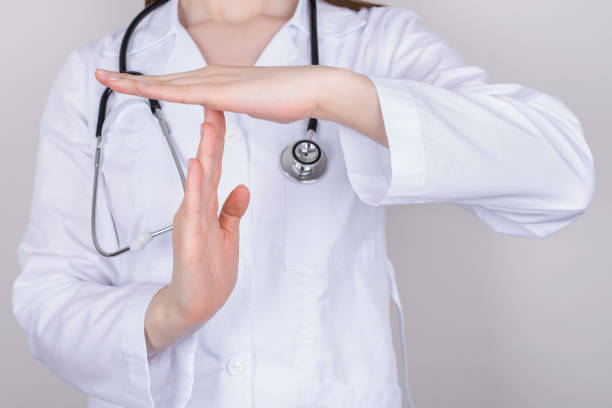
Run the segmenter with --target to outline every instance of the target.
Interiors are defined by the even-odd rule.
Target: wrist
[[[325,120],[329,119],[330,108],[334,103],[334,92],[337,92],[339,82],[342,81],[349,71],[344,69],[330,66],[318,66],[313,66],[315,75],[314,74],[313,88],[315,91],[312,100],[313,100],[310,118],[311,117]]]
[[[363,103],[364,96],[370,99],[371,93],[373,87],[369,78],[363,75],[344,68],[338,67],[322,66],[318,76],[317,85],[317,91],[315,100],[314,113],[316,118],[342,123],[347,122],[350,110],[345,109],[354,105]]]
[[[319,80],[317,84],[317,95],[315,107],[315,117],[320,119],[334,122],[354,129],[383,146],[388,147],[388,140],[380,106],[377,88],[372,80],[366,75],[355,72],[348,69],[336,67],[325,67],[320,71]]]
[[[147,354],[149,358],[163,348],[163,340],[160,338],[165,331],[163,325],[166,320],[164,303],[163,298],[168,286],[165,286],[155,294],[148,305],[145,315],[144,327],[147,349]]]
[[[166,285],[156,293],[156,294],[151,300],[145,314],[145,322],[144,324],[148,355],[149,357],[155,354],[187,332],[189,328],[189,326],[178,311],[178,310],[171,300],[170,291],[170,286]]]

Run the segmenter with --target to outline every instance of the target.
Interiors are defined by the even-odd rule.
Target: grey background
[[[610,242],[612,196],[611,139],[612,51],[611,2],[607,0],[523,0],[505,1],[467,0],[406,0],[393,2],[420,12],[426,25],[443,36],[471,63],[487,69],[493,82],[520,83],[561,98],[581,120],[596,161],[597,189],[592,207],[575,223],[547,240],[520,238],[498,234],[471,215],[449,204],[403,206],[389,208],[388,232],[390,256],[395,265],[407,319],[408,346],[411,388],[418,408],[473,408],[612,407],[612,295],[612,260]],[[2,96],[0,106],[2,128],[0,172],[2,193],[0,204],[2,217],[0,295],[0,348],[2,355],[0,371],[0,399],[2,407],[84,407],[86,397],[68,387],[29,355],[26,338],[11,313],[11,286],[19,271],[15,252],[28,217],[40,118],[50,84],[69,51],[127,24],[141,6],[141,0],[109,0],[101,1],[55,0],[46,2],[14,1],[4,3],[0,31]]]

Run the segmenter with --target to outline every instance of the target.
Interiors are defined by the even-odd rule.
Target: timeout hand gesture
[[[154,352],[169,344],[207,320],[221,307],[233,289],[237,277],[239,220],[246,210],[249,199],[248,188],[239,185],[229,196],[217,219],[218,200],[216,191],[220,175],[225,127],[223,111],[243,113],[255,118],[281,123],[287,123],[310,117],[333,121],[351,127],[384,146],[389,147],[376,88],[368,77],[343,68],[319,65],[271,67],[210,65],[192,71],[160,75],[133,75],[102,70],[96,70],[96,80],[118,92],[147,98],[204,106],[208,117],[202,128],[202,138],[196,160],[191,162],[184,199],[176,215],[173,238],[174,264],[172,282],[152,299],[145,317],[145,332],[149,351]]]

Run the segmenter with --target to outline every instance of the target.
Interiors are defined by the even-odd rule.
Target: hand
[[[153,76],[132,75],[100,70],[96,70],[96,77],[102,83],[117,92],[180,103],[197,104],[216,110],[243,113],[255,118],[281,123],[288,123],[311,117],[335,122],[353,128],[383,146],[389,147],[377,90],[373,82],[366,76],[344,68],[320,65],[310,66],[279,66],[269,67],[210,65],[200,69],[181,73]]]
[[[323,73],[334,68],[318,66],[256,67],[252,66],[209,65],[203,68],[182,73],[154,76],[145,76],[115,73],[101,70],[96,70],[96,77],[102,83],[117,92],[130,94],[153,99],[158,99],[175,102],[201,105],[206,108],[243,113],[256,118],[282,123],[287,123],[314,116],[317,106],[317,99],[320,95],[319,88]]]
[[[175,214],[173,222],[173,273],[171,283],[159,291],[151,301],[145,316],[145,332],[149,354],[154,353],[200,325],[214,315],[225,302],[234,288],[237,279],[239,248],[239,223],[249,204],[249,190],[243,185],[237,186],[228,196],[219,215],[217,189],[221,174],[221,162],[224,146],[225,124],[223,112],[207,109],[205,122],[201,128],[201,138],[195,160],[190,158],[184,198]]]

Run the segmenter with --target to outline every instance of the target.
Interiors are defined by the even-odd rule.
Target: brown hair
[[[348,8],[357,11],[362,8],[377,7],[381,7],[385,5],[359,0],[324,0],[326,2],[336,6]],[[145,5],[147,6],[155,2],[157,0],[146,0]]]

